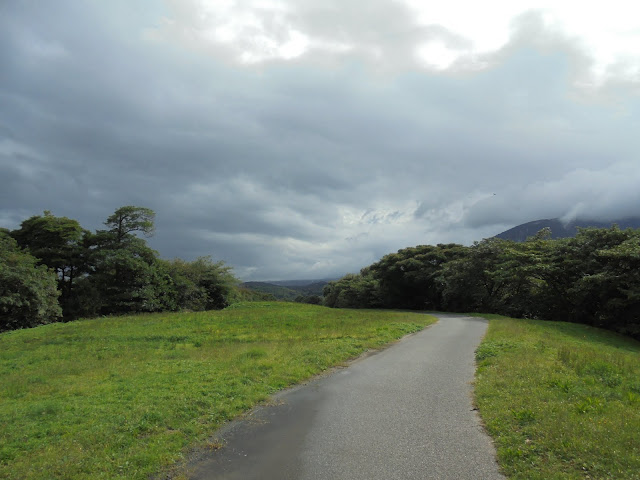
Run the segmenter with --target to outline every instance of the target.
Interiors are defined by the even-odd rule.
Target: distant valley
[[[255,291],[272,295],[276,299],[280,300],[293,301],[301,297],[323,296],[323,287],[332,279],[317,279],[313,280],[300,280],[268,281],[262,282],[252,281],[243,283],[241,286]]]

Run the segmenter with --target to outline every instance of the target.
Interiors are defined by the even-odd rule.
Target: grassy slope
[[[519,479],[640,479],[640,343],[605,331],[574,324],[507,319],[503,317],[488,315],[491,321],[488,333],[477,352],[478,368],[476,382],[476,401],[483,419],[497,446],[499,461],[506,475]]]
[[[222,423],[268,397],[272,393],[355,356],[370,348],[375,348],[433,322],[435,318],[419,314],[353,310],[337,310],[301,304],[257,303],[215,312],[146,315],[88,320],[0,334],[0,479],[44,478],[89,479],[110,478],[145,479],[179,460],[187,449],[205,438]]]

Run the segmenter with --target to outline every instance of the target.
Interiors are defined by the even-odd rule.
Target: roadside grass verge
[[[606,331],[576,324],[511,319],[495,315],[479,315],[490,320],[489,331],[475,353],[478,366],[475,385],[476,403],[488,431],[495,441],[500,465],[510,479],[640,479],[640,343]]]
[[[51,325],[0,334],[0,479],[146,479],[170,469],[192,448],[203,445],[207,437],[224,422],[249,409],[276,391],[299,382],[358,355],[368,349],[374,349],[434,322],[434,317],[414,313],[331,309],[312,305],[262,302],[239,305],[217,312],[154,314],[86,320]]]

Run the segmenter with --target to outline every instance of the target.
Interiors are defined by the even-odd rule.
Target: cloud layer
[[[640,166],[638,137],[640,80],[622,59],[594,84],[594,67],[603,68],[584,41],[557,26],[538,11],[525,12],[512,19],[506,43],[493,51],[477,50],[478,41],[446,24],[427,23],[409,4],[380,0],[369,2],[217,2],[207,9],[198,2],[147,2],[143,9],[126,2],[91,3],[63,1],[47,6],[11,1],[0,9],[0,161],[0,226],[15,228],[21,220],[45,210],[78,219],[87,228],[94,228],[119,206],[130,204],[150,207],[157,212],[157,233],[150,243],[165,257],[193,258],[209,254],[230,264],[244,279],[314,278],[336,276],[358,269],[397,249],[421,243],[472,242],[533,219],[587,214],[601,217],[637,215]]]

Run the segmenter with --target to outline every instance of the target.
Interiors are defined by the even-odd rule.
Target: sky
[[[156,233],[148,242],[164,258],[194,259],[205,254],[230,266],[241,280],[267,280],[335,278],[361,269],[387,254],[409,246],[455,242],[468,245],[525,222],[546,218],[617,219],[640,214],[640,3],[615,0],[606,2],[548,1],[298,0],[139,0],[0,0],[0,227],[15,229],[25,219],[49,209],[54,215],[76,219],[88,230],[100,229],[115,209],[128,204],[156,211]]]

